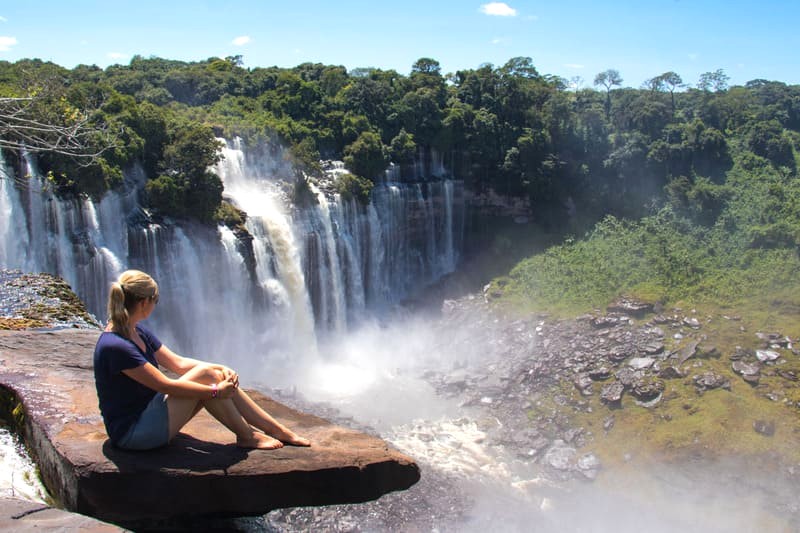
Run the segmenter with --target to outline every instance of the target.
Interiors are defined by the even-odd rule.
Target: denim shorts
[[[121,448],[131,450],[148,450],[166,445],[169,440],[169,423],[168,408],[165,394],[157,393],[149,403],[138,419],[116,445]]]

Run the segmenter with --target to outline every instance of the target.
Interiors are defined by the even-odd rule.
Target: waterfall
[[[241,368],[243,360],[257,368],[267,360],[296,359],[316,352],[316,335],[347,331],[366,317],[389,310],[402,299],[455,269],[460,252],[464,218],[463,183],[451,180],[404,184],[392,180],[393,174],[373,188],[369,204],[340,198],[333,185],[337,175],[347,171],[336,161],[312,190],[317,202],[304,207],[290,206],[278,177],[292,175],[280,155],[248,153],[236,139],[225,143],[222,160],[214,169],[223,181],[225,198],[248,214],[244,226],[237,228],[155,219],[139,204],[138,195],[145,178],[139,168],[128,169],[123,188],[108,193],[100,200],[58,197],[48,187],[31,157],[24,157],[25,173],[32,177],[21,179],[0,160],[0,267],[49,272],[64,277],[99,319],[105,319],[105,301],[110,283],[125,269],[136,268],[151,273],[161,286],[162,299],[152,318],[163,341],[184,353],[221,360],[234,359]]]

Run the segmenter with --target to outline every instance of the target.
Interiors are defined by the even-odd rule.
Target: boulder
[[[769,362],[774,361],[780,358],[780,354],[773,350],[756,350],[756,357],[759,361],[764,362]]]
[[[92,352],[99,332],[95,330],[64,330],[14,332],[0,331],[0,382],[5,390],[5,405],[22,406],[22,432],[51,496],[65,509],[130,527],[141,527],[148,522],[202,516],[256,516],[277,508],[363,502],[375,499],[388,492],[405,489],[417,482],[421,475],[414,461],[373,436],[334,425],[318,417],[298,412],[252,390],[254,400],[292,429],[312,440],[312,448],[287,447],[277,450],[244,450],[235,446],[233,435],[203,411],[168,446],[148,452],[127,452],[116,448],[109,443],[99,412],[92,370]]]
[[[668,366],[658,371],[657,376],[663,379],[676,379],[684,377],[684,373],[680,369],[675,366]]]
[[[624,390],[624,385],[618,381],[614,381],[603,386],[601,392],[601,400],[609,404],[618,404],[621,400]]]
[[[749,363],[739,360],[734,360],[732,363],[732,367],[733,371],[741,376],[744,381],[754,386],[759,384],[760,378],[760,367],[759,363]]]
[[[638,399],[645,402],[657,398],[665,389],[664,383],[652,377],[646,377],[642,379],[636,380],[632,387],[631,393]]]
[[[653,311],[654,306],[652,303],[646,302],[630,297],[623,296],[618,299],[607,307],[607,311],[611,313],[621,313],[626,314],[640,318]]]
[[[713,372],[706,372],[692,377],[693,381],[698,391],[702,392],[703,391],[719,388],[730,390],[730,381],[720,374]]]

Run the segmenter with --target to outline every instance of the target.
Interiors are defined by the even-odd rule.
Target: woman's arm
[[[179,375],[182,375],[193,368],[197,365],[202,363],[202,361],[186,357],[181,356],[169,349],[166,345],[162,344],[160,348],[154,352],[158,363],[167,369]]]
[[[184,374],[199,364],[205,364],[203,361],[181,356],[171,350],[164,344],[154,353],[159,364],[171,371],[179,375]],[[211,363],[211,366],[221,370],[226,379],[234,383],[234,386],[238,386],[239,382],[238,374],[231,369],[223,365]]]
[[[232,395],[236,387],[230,380],[225,379],[218,383],[216,389],[218,394],[214,394],[214,385],[207,385],[188,380],[171,379],[148,362],[137,367],[121,371],[131,378],[145,386],[156,391],[170,395],[203,399],[210,399],[214,397],[227,398]]]

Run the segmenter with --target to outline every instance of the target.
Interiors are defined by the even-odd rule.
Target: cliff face
[[[0,381],[7,405],[16,412],[25,440],[34,456],[44,482],[54,499],[66,509],[131,527],[152,521],[185,517],[261,515],[275,508],[361,502],[375,499],[388,492],[408,488],[420,478],[419,469],[412,459],[394,450],[378,438],[333,425],[323,419],[293,410],[253,391],[254,400],[279,419],[314,442],[311,448],[286,447],[272,451],[248,451],[235,447],[232,435],[206,413],[200,413],[168,447],[150,452],[124,452],[111,446],[104,430],[93,381],[92,354],[99,330],[71,328],[45,331],[0,331]]]

